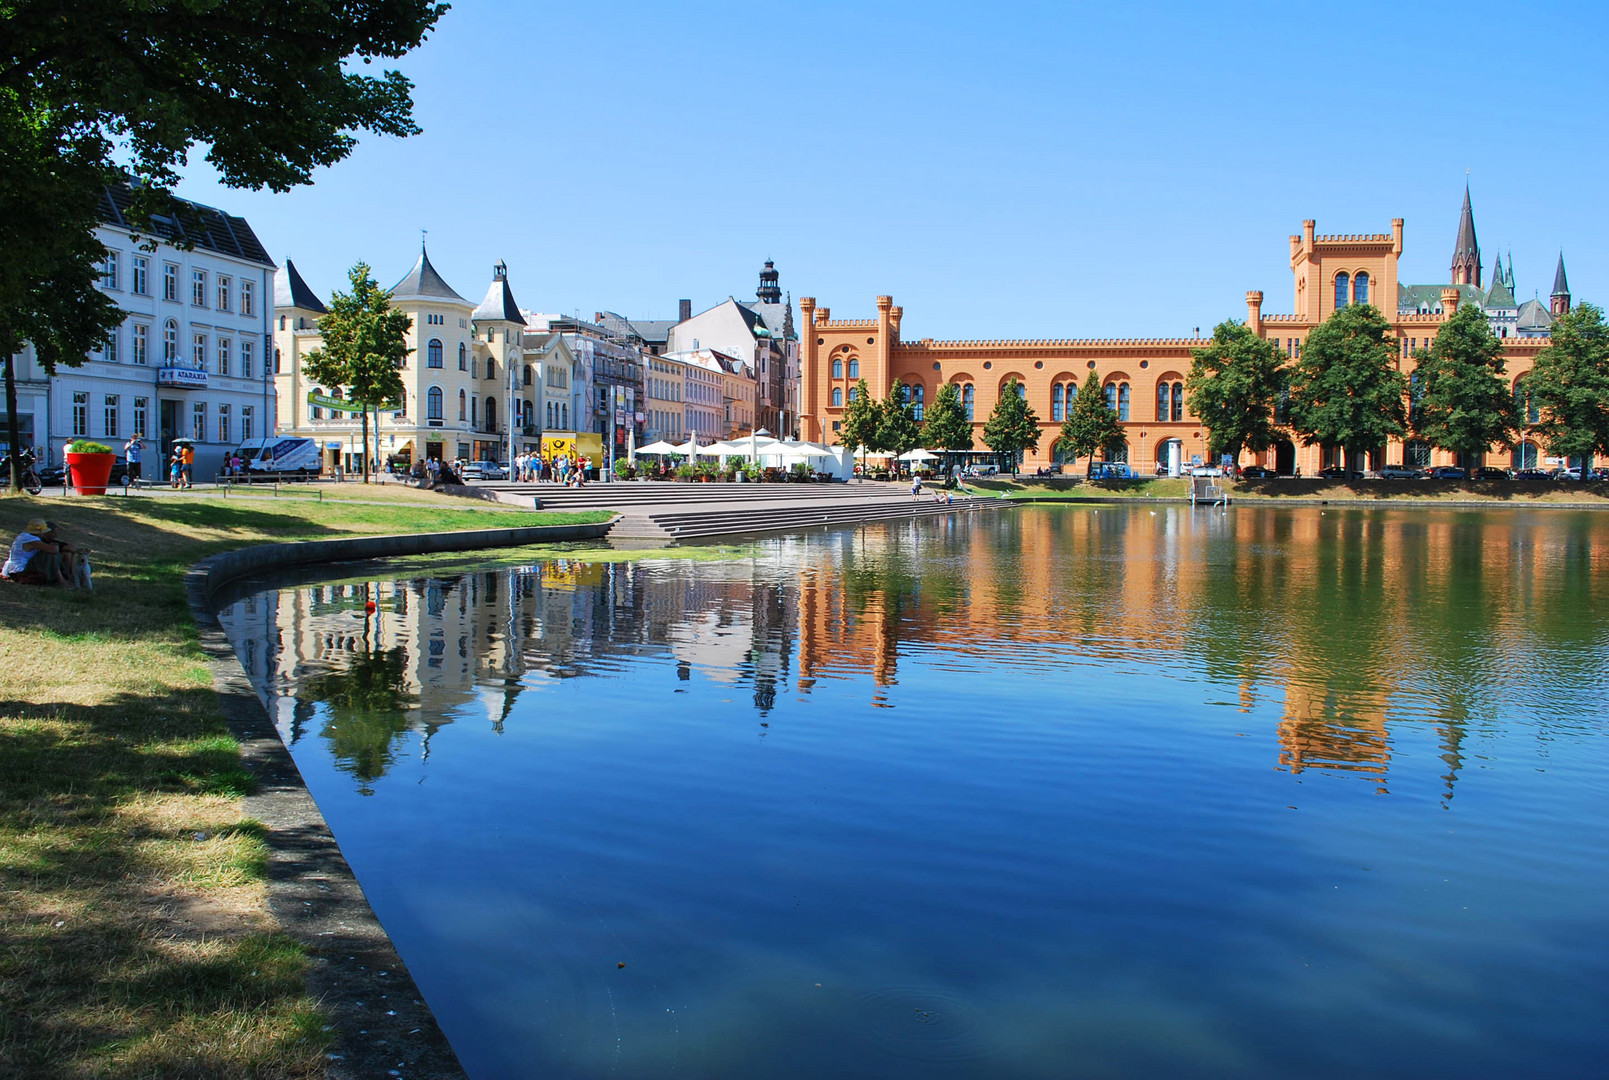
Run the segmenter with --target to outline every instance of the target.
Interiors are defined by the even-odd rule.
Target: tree
[[[399,369],[410,351],[405,340],[412,321],[406,313],[390,309],[388,296],[370,276],[370,266],[360,261],[350,271],[351,292],[334,294],[327,313],[318,321],[323,345],[306,356],[303,372],[318,385],[346,387],[346,399],[361,406],[363,469],[365,483],[369,477],[369,410],[400,400],[404,385]]]
[[[848,403],[844,411],[839,436],[839,444],[853,448],[863,447],[868,451],[878,451],[882,449],[878,441],[878,436],[882,418],[879,404],[870,396],[866,381],[862,378],[850,391]]]
[[[954,383],[946,383],[940,387],[931,406],[927,409],[922,431],[922,443],[929,448],[950,451],[971,451],[974,446],[972,422],[966,417],[959,389]],[[947,456],[945,465],[946,479],[953,473],[953,458]]]
[[[122,317],[94,285],[104,249],[92,234],[107,184],[135,180],[135,201],[126,215],[135,229],[149,233],[153,214],[191,215],[171,194],[191,146],[202,143],[225,185],[282,191],[310,182],[314,168],[335,163],[353,151],[357,129],[400,136],[415,134],[409,80],[393,70],[372,78],[351,70],[347,61],[400,57],[419,43],[448,7],[425,0],[375,0],[362,4],[331,4],[321,0],[81,0],[69,11],[51,0],[10,0],[0,6],[0,227],[0,348],[3,352],[12,444],[17,445],[13,356],[27,340],[48,373],[58,364],[76,364]]]
[[[880,421],[876,435],[876,448],[898,457],[918,446],[921,440],[921,433],[914,415],[914,409],[908,400],[908,390],[896,379],[889,393],[880,406]]]
[[[1550,346],[1539,353],[1530,372],[1521,381],[1541,415],[1536,431],[1551,453],[1568,458],[1582,458],[1582,482],[1588,481],[1591,456],[1609,454],[1609,326],[1604,323],[1603,310],[1589,303],[1583,303],[1554,322]]]
[[[1038,418],[1022,392],[1020,382],[1013,376],[1002,389],[1000,397],[984,426],[983,440],[996,454],[1009,454],[1013,476],[1017,471],[1019,454],[1026,449],[1037,450],[1040,437]]]
[[[1505,378],[1501,342],[1491,331],[1482,310],[1474,305],[1463,306],[1441,327],[1430,349],[1416,352],[1417,395],[1410,419],[1417,438],[1470,459],[1487,452],[1493,444],[1509,444],[1518,433],[1519,417],[1513,396]]]
[[[1126,434],[1116,414],[1106,403],[1100,383],[1095,372],[1091,370],[1068,410],[1056,443],[1063,451],[1072,453],[1075,459],[1082,457],[1087,458],[1086,477],[1092,473],[1095,450],[1100,449],[1110,454],[1126,445]]]
[[[1290,369],[1289,407],[1290,427],[1308,444],[1346,446],[1350,471],[1357,471],[1358,454],[1382,446],[1390,436],[1401,437],[1406,431],[1406,377],[1394,366],[1399,350],[1389,324],[1375,307],[1366,304],[1344,307],[1311,332],[1305,343],[1302,356]]]
[[[1280,437],[1274,421],[1275,407],[1281,391],[1281,357],[1275,344],[1259,337],[1243,324],[1232,320],[1217,325],[1207,346],[1194,350],[1191,369],[1185,383],[1188,407],[1208,431],[1208,456],[1214,461],[1226,453],[1236,460],[1242,449],[1262,453]]]

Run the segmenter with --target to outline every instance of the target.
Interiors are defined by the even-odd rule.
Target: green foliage
[[[1483,454],[1495,444],[1509,444],[1518,433],[1519,419],[1512,392],[1503,374],[1502,344],[1490,329],[1483,311],[1476,305],[1462,306],[1440,329],[1431,348],[1416,353],[1417,394],[1410,420],[1417,438],[1452,452],[1472,455]]]
[[[395,761],[395,749],[408,728],[411,709],[418,703],[408,687],[406,652],[400,648],[367,650],[351,657],[346,669],[310,679],[303,690],[306,700],[322,702],[327,706],[322,736],[326,739],[337,767],[357,777],[362,794],[372,794],[371,782],[384,775]]]
[[[852,390],[842,418],[838,444],[854,449],[863,446],[872,451],[880,450],[878,435],[882,420],[880,404],[871,398],[866,381],[862,378]]]
[[[1534,429],[1551,452],[1559,456],[1588,458],[1609,453],[1609,326],[1604,323],[1603,310],[1589,303],[1583,303],[1557,320],[1552,328],[1551,345],[1537,356],[1531,371],[1522,380],[1540,414],[1540,422]],[[1583,466],[1582,479],[1587,480],[1588,470]]]
[[[405,340],[412,321],[406,313],[390,309],[388,294],[371,278],[369,265],[360,261],[349,272],[351,292],[334,294],[327,313],[318,321],[323,345],[306,356],[303,371],[312,381],[330,387],[345,386],[348,399],[366,407],[361,411],[364,475],[367,480],[369,453],[369,410],[401,400],[404,390],[400,369],[410,351]]]
[[[1067,412],[1056,443],[1064,453],[1071,453],[1076,458],[1088,458],[1086,473],[1092,468],[1095,449],[1103,449],[1109,456],[1126,445],[1126,434],[1114,411],[1107,406],[1098,377],[1091,370]]]
[[[109,454],[113,452],[111,448],[104,444],[81,438],[72,440],[65,448],[65,452],[84,454]]]
[[[966,417],[958,385],[947,383],[940,387],[930,407],[926,410],[922,430],[922,444],[928,448],[952,451],[970,451],[974,448],[973,425]]]
[[[921,431],[915,418],[913,406],[906,400],[907,390],[897,379],[887,396],[879,405],[880,420],[875,437],[877,443],[869,448],[899,456],[915,448],[921,442]]]
[[[1260,338],[1241,322],[1227,321],[1218,324],[1206,346],[1194,350],[1191,369],[1185,383],[1188,407],[1208,431],[1208,459],[1216,461],[1222,453],[1237,457],[1242,448],[1258,453],[1271,447],[1278,437],[1273,415],[1281,389],[1281,359],[1275,343]]]
[[[617,458],[614,463],[613,468],[614,473],[618,479],[628,479],[632,477],[635,471],[630,462],[625,458]]]
[[[1000,397],[984,426],[983,441],[996,453],[1009,455],[1013,474],[1017,471],[1017,454],[1026,449],[1037,450],[1040,434],[1038,419],[1032,407],[1019,391],[1020,382],[1013,376],[1002,389]]]
[[[1344,307],[1311,332],[1304,345],[1302,357],[1290,369],[1289,425],[1307,445],[1317,444],[1345,446],[1353,454],[1382,446],[1388,438],[1405,435],[1407,379],[1396,367],[1398,348],[1389,324],[1375,307],[1365,304]]]

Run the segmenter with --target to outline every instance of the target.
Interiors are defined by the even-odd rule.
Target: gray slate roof
[[[228,215],[214,208],[175,197],[177,216],[156,215],[146,228],[128,218],[135,195],[131,186],[126,183],[103,189],[98,212],[103,223],[143,235],[153,235],[160,240],[177,245],[190,244],[197,248],[230,256],[269,267],[276,265],[244,218]]]
[[[523,325],[525,321],[524,317],[514,299],[501,263],[499,270],[491,283],[485,298],[472,314],[472,319],[479,321],[506,321]]]
[[[1532,299],[1520,304],[1517,325],[1518,330],[1539,330],[1551,327],[1555,320],[1550,310],[1537,299]]]
[[[430,263],[427,253],[422,250],[420,257],[408,274],[389,291],[393,301],[415,299],[454,303],[468,307],[472,305],[449,286]]]
[[[786,336],[792,320],[788,318],[789,304],[756,302],[739,302],[741,306],[757,314],[763,321],[773,337],[782,341]]]
[[[326,306],[306,283],[294,266],[293,262],[287,257],[284,267],[276,272],[274,288],[274,307],[279,308],[300,308],[322,314],[328,312]]]
[[[1569,289],[1561,250],[1556,269],[1555,279],[1551,295],[1569,295]]]
[[[1417,312],[1422,303],[1432,312],[1441,305],[1441,291],[1446,288],[1455,288],[1460,293],[1460,305],[1474,304],[1484,306],[1486,295],[1482,289],[1469,285],[1417,285],[1399,284],[1398,291],[1398,314]]]

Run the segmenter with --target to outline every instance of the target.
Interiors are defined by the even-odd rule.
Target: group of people
[[[177,489],[191,489],[193,485],[193,470],[195,455],[193,447],[187,443],[179,443],[175,447],[168,461],[170,487]]]
[[[511,479],[524,483],[545,482],[557,482],[566,486],[579,487],[585,483],[590,474],[592,462],[586,454],[561,454],[548,461],[535,451],[525,451],[514,457],[510,474]]]
[[[13,541],[8,557],[0,571],[0,578],[19,584],[72,587],[93,589],[87,551],[61,538],[56,523],[40,518],[27,520],[24,528]]]

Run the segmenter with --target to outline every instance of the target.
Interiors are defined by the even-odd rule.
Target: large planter
[[[86,453],[66,452],[64,457],[74,488],[82,495],[104,495],[116,459],[113,453]]]

